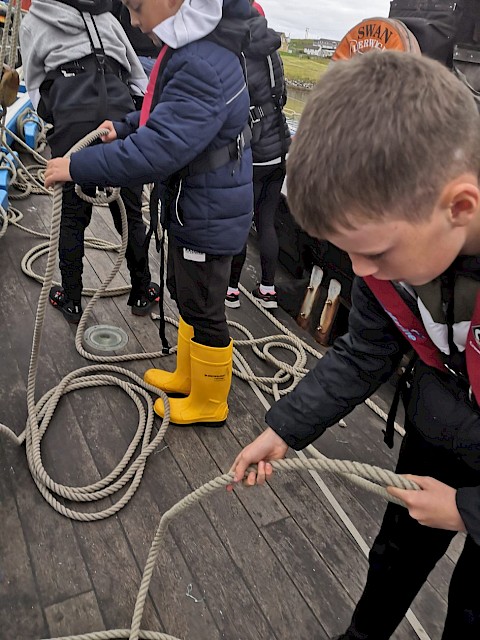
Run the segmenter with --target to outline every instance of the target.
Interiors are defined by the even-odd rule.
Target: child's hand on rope
[[[456,504],[456,489],[449,486],[433,478],[428,477],[404,474],[404,477],[420,485],[421,491],[413,490],[406,490],[393,487],[386,488],[389,494],[396,497],[405,503],[411,517],[415,519],[422,525],[434,528],[465,532],[465,526]]]
[[[106,120],[100,125],[99,125],[98,129],[106,129],[110,132],[108,134],[100,137],[101,141],[105,143],[111,142],[117,139],[117,134],[112,121]]]
[[[70,173],[70,158],[60,157],[62,158],[56,158],[48,161],[45,173],[45,187],[48,188],[55,186],[56,183],[64,183],[72,180]]]
[[[245,472],[250,465],[258,463],[258,469],[249,473],[243,482],[247,486],[262,485],[272,475],[273,471],[270,461],[284,458],[289,447],[269,426],[259,437],[246,447],[243,450],[237,457],[231,469],[235,474],[234,483],[238,483],[244,478]],[[227,491],[233,491],[233,485],[227,485]]]

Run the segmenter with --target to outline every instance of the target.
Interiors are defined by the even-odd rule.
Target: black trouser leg
[[[133,188],[121,188],[121,195],[126,211],[128,230],[128,242],[125,255],[130,275],[132,289],[127,304],[131,304],[147,291],[151,278],[148,257],[148,248],[146,240],[147,233],[142,218],[141,204],[142,186]],[[121,235],[121,219],[119,206],[116,200],[109,204],[116,231]]]
[[[449,590],[447,615],[442,640],[478,640],[480,636],[480,601],[478,585],[478,577],[480,573],[480,548],[471,537],[467,536],[463,550],[452,575]]]
[[[388,640],[404,616],[415,596],[440,558],[444,555],[455,533],[423,526],[410,517],[406,509],[390,503],[387,508],[380,531],[372,547],[369,557],[369,568],[366,585],[353,615],[351,623],[345,635],[345,640]],[[409,433],[404,437],[396,472],[431,476],[453,486],[452,478],[461,479],[456,458],[453,453],[427,443],[417,433]]]
[[[238,288],[241,272],[243,268],[246,259],[247,249],[246,244],[241,253],[238,254],[232,258],[231,270],[230,275],[229,286],[233,288]]]
[[[80,303],[82,290],[82,282],[84,247],[84,233],[91,220],[92,205],[81,199],[75,192],[75,186],[73,182],[64,183],[59,245],[59,263],[63,287],[67,298],[78,304]]]
[[[206,254],[204,263],[185,260],[182,247],[177,246],[173,238],[169,238],[167,277],[167,286],[172,297],[176,301],[180,314],[186,323],[192,325],[194,329],[194,341],[207,346],[221,348],[228,346],[230,339],[225,313],[224,301],[230,272],[232,257]]]
[[[410,517],[406,509],[389,503],[380,531],[369,554],[369,568],[366,585],[353,615],[351,623],[345,634],[345,640],[388,640],[400,623],[413,600],[437,562],[444,555],[455,533],[423,527]]]
[[[285,177],[285,166],[283,163],[278,165],[254,166],[254,208],[255,224],[258,234],[262,275],[261,283],[266,286],[273,286],[277,264],[279,248],[278,239],[275,227],[275,217],[280,197],[282,185]]]

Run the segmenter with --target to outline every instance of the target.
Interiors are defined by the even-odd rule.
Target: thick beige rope
[[[164,541],[170,523],[184,511],[212,493],[232,483],[234,473],[230,472],[217,477],[186,496],[166,512],[161,518],[148,555],[136,601],[130,630],[116,630],[95,632],[81,635],[59,637],[50,640],[113,640],[123,638],[134,640],[145,638],[153,640],[178,640],[180,639],[158,632],[140,630],[141,621],[151,580],[160,549]],[[394,473],[377,467],[352,461],[332,460],[325,458],[304,460],[294,459],[280,460],[272,462],[273,469],[280,471],[289,471],[312,470],[332,472],[345,475],[355,482],[360,479],[361,485],[397,504],[404,505],[386,492],[384,486],[394,486],[406,489],[420,489],[417,485]],[[245,474],[255,469],[251,467]],[[369,481],[366,486],[363,480]]]
[[[90,521],[105,518],[119,511],[133,496],[141,480],[146,461],[163,439],[169,423],[169,408],[168,397],[162,391],[143,382],[141,378],[127,370],[108,364],[102,364],[81,369],[68,374],[58,386],[46,393],[39,401],[35,402],[35,391],[39,352],[49,292],[53,277],[57,255],[62,203],[62,185],[57,185],[54,190],[50,240],[46,269],[37,308],[28,377],[27,394],[28,420],[24,431],[19,437],[5,425],[0,425],[0,432],[5,434],[19,445],[25,440],[28,464],[33,478],[40,492],[51,506],[61,514],[75,520]],[[69,487],[56,482],[43,467],[41,452],[41,442],[61,396],[76,389],[114,384],[123,389],[136,405],[139,416],[139,423],[136,434],[119,463],[106,477],[95,483],[84,487]],[[57,498],[64,498],[73,502],[90,502],[104,499],[118,492],[129,482],[131,483],[124,495],[106,509],[100,511],[85,513],[65,507]],[[153,436],[154,416],[152,394],[162,397],[165,407],[165,415],[158,432]],[[118,258],[117,271],[125,251],[127,238],[125,209],[119,200],[122,217],[123,234],[121,251]],[[105,131],[95,131],[75,145],[67,156],[88,145]],[[108,358],[102,358],[102,362],[149,358],[159,354],[138,354]],[[95,295],[91,303],[101,294],[115,274],[115,269],[110,278]],[[136,449],[142,446],[136,460],[132,462]],[[84,327],[89,308],[88,306],[83,321]],[[108,197],[117,197],[117,191]]]

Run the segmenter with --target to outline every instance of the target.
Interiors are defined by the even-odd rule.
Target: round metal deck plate
[[[104,351],[115,351],[123,348],[128,342],[128,336],[125,331],[117,327],[106,325],[95,325],[86,329],[84,336],[84,340],[87,345],[97,350]]]

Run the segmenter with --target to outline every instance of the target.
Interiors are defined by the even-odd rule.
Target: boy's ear
[[[439,203],[441,208],[447,211],[452,225],[455,226],[464,226],[470,222],[470,220],[478,214],[480,210],[480,191],[478,179],[474,174],[467,173],[449,182],[445,187],[441,195]]]

